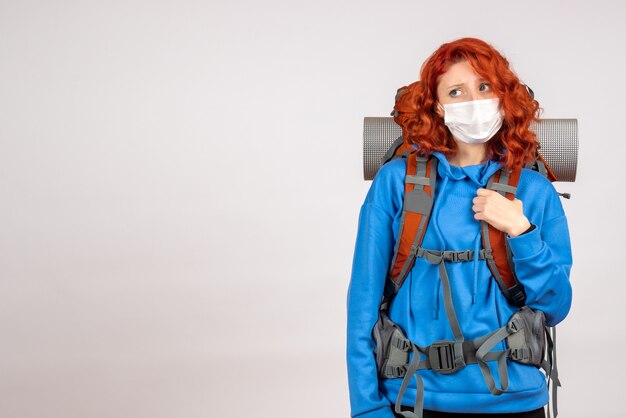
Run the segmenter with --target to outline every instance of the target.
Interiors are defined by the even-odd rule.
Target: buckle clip
[[[406,367],[401,365],[386,365],[384,368],[384,372],[383,376],[387,378],[396,378],[403,377],[406,373]]]
[[[483,259],[487,260],[492,261],[494,260],[493,255],[492,256],[493,250],[491,249],[482,249],[483,257]]]
[[[518,361],[523,361],[528,360],[530,356],[530,351],[526,348],[512,348],[514,349],[510,349],[510,356],[513,360]]]
[[[463,343],[454,341],[443,340],[431,344],[428,350],[428,358],[432,370],[442,374],[451,374],[466,366],[463,354]]]
[[[508,332],[512,334],[517,332],[521,329],[523,328],[523,324],[519,321],[517,317],[516,317],[512,319],[506,324]]]
[[[398,337],[400,336],[394,335],[391,340],[391,345],[404,352],[408,351],[411,346],[411,344],[407,339],[403,338]]]

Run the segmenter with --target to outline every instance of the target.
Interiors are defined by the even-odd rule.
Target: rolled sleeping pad
[[[532,122],[530,128],[535,132],[540,143],[540,153],[557,178],[558,182],[574,182],[576,177],[578,146],[578,138],[577,119],[543,119],[538,123]],[[394,142],[402,136],[401,127],[396,124],[392,117],[364,117],[364,123],[363,146],[364,180],[372,180],[379,169],[384,156]]]

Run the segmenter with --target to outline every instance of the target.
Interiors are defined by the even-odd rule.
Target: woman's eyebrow
[[[448,89],[454,87],[462,86],[466,84],[465,83],[461,83],[459,84],[455,84],[448,87]],[[480,79],[477,80],[479,81],[488,81],[488,80],[484,78],[480,78]]]

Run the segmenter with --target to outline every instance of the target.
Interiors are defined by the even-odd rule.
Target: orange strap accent
[[[404,266],[407,262],[409,258],[412,245],[416,242],[419,247],[423,239],[429,219],[426,218],[418,241],[415,240],[423,217],[427,216],[420,213],[412,212],[405,209],[403,228],[400,235],[395,263],[391,271],[391,278],[396,285],[403,279],[400,276]],[[416,175],[417,169],[417,156],[416,152],[412,152],[407,159],[407,175]],[[414,190],[415,184],[405,182],[405,197]],[[430,179],[432,163],[432,157],[427,163],[425,177]],[[424,185],[424,191],[432,198],[433,192],[430,186]],[[414,258],[410,261],[411,265],[406,269],[407,273],[411,269],[414,262]]]
[[[517,284],[517,282],[510,267],[506,249],[505,237],[505,233],[488,224],[489,238],[491,245],[493,258],[501,277],[507,288],[510,288]],[[510,175],[508,184],[513,187],[517,187],[521,173],[521,168],[516,168]],[[500,180],[501,171],[500,170],[494,174],[494,183]],[[515,197],[513,193],[505,193],[505,197],[512,201]],[[485,243],[483,238],[483,248]]]

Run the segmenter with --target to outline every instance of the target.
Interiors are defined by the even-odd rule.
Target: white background
[[[8,418],[349,417],[345,350],[345,305],[360,206],[371,183],[362,178],[362,117],[389,115],[397,89],[418,79],[421,64],[439,45],[468,35],[486,40],[504,54],[521,80],[533,88],[547,118],[578,118],[580,142],[578,177],[575,183],[556,183],[557,191],[573,193],[571,201],[563,200],[573,242],[573,310],[559,328],[559,363],[563,384],[559,397],[560,417],[624,417],[622,395],[625,300],[623,236],[624,226],[625,4],[620,1],[435,1],[431,2],[299,1],[0,1],[0,416]]]

